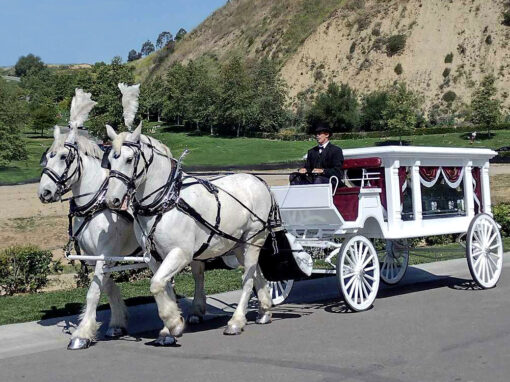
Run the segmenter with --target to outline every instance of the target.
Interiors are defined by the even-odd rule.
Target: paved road
[[[148,331],[138,336],[110,342],[101,341],[86,351],[69,352],[64,349],[68,336],[61,333],[61,329],[47,322],[0,327],[0,381],[110,381],[247,381],[382,381],[386,382],[409,381],[508,381],[510,373],[510,303],[509,253],[507,254],[503,275],[496,289],[488,290],[474,290],[464,261],[450,261],[410,269],[402,285],[381,290],[374,308],[364,313],[347,313],[335,290],[335,282],[333,278],[300,283],[288,304],[276,308],[272,325],[262,326],[252,324],[255,314],[250,314],[250,324],[241,336],[227,337],[222,335],[222,329],[228,319],[224,314],[210,316],[205,323],[184,334],[175,348],[156,348],[150,345],[158,332]],[[236,293],[213,296],[209,301],[212,313],[218,313],[235,301]],[[136,320],[147,325],[155,311],[152,305],[138,309]],[[41,336],[43,325],[51,325],[43,330],[53,330],[53,338]],[[35,345],[30,347],[30,337]]]

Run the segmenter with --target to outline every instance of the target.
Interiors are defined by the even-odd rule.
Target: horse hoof
[[[125,328],[121,327],[109,327],[104,336],[109,339],[114,339],[127,335],[127,331]]]
[[[72,338],[68,345],[67,349],[70,350],[77,350],[86,349],[90,347],[91,341],[90,339],[75,337],[76,338]]]
[[[196,315],[192,314],[193,315],[188,316],[187,321],[187,323],[191,325],[195,325],[199,324],[203,322],[203,317],[201,316]]]
[[[244,329],[236,325],[227,325],[223,333],[225,335],[238,335],[242,333],[243,330]]]
[[[170,330],[170,334],[176,337],[181,337],[185,327],[185,322],[183,318],[181,316],[180,323],[172,329]]]
[[[256,323],[259,324],[268,324],[272,322],[272,317],[270,313],[266,313],[262,315],[257,316]]]
[[[154,345],[157,346],[165,347],[174,346],[176,343],[177,342],[175,337],[170,335],[165,335],[167,336],[159,336],[157,340],[155,342],[154,340]]]

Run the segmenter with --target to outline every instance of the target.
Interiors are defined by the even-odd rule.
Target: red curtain
[[[429,182],[433,181],[436,177],[438,172],[440,169],[439,167],[421,166],[419,168],[419,173],[422,178],[426,181]]]

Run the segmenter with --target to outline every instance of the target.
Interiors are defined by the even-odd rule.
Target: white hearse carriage
[[[460,234],[465,238],[466,257],[474,281],[482,288],[490,288],[496,285],[501,273],[503,248],[498,226],[492,218],[489,181],[489,160],[497,154],[493,150],[484,149],[399,146],[387,146],[344,150],[344,180],[340,187],[335,187],[333,182],[329,184],[280,186],[271,188],[279,205],[283,227],[296,238],[295,244],[304,248],[315,259],[313,273],[336,273],[346,304],[352,309],[358,311],[369,309],[377,295],[380,279],[389,284],[396,284],[404,275],[408,264],[409,252],[406,239],[433,235]],[[272,282],[273,300],[277,303],[283,301],[290,291],[293,281]],[[383,256],[378,256],[371,239],[386,239],[386,250]],[[318,253],[327,255],[317,257]]]

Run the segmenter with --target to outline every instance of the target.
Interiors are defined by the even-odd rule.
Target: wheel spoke
[[[375,278],[368,274],[366,274],[363,276],[373,281],[375,281]]]
[[[497,230],[490,238],[487,243],[487,246],[490,246],[491,244],[497,236],[498,234]]]
[[[363,277],[363,284],[367,287],[369,292],[372,292],[372,285],[370,285],[370,283],[365,279],[367,278]]]
[[[476,269],[477,264],[478,266],[482,258],[481,254],[479,257],[478,255],[478,258],[474,261],[473,265]],[[474,256],[473,257],[474,259]]]
[[[497,271],[498,267],[495,261],[489,256],[487,258],[487,262],[489,266],[489,269],[491,274],[490,278],[492,278],[493,274]]]
[[[368,256],[368,258],[363,262],[362,267],[363,268],[365,268],[372,259],[372,256]]]
[[[357,302],[358,286],[357,280],[356,280],[353,285],[353,289],[352,287],[353,292],[353,296],[351,296],[351,297],[356,304]]]
[[[364,271],[370,271],[375,269],[375,266],[370,266],[372,267],[364,268]]]
[[[346,285],[345,283],[345,288],[346,290],[351,286],[355,279],[353,276],[347,283]]]
[[[345,278],[352,277],[354,274],[354,272],[350,272],[352,273],[344,274],[343,277]]]
[[[364,262],[365,262],[366,255],[369,249],[368,245],[364,250],[362,254],[360,262],[363,264],[363,268],[365,266]]]
[[[358,288],[359,292],[360,304],[363,304],[364,300],[364,296],[363,292],[362,287],[363,286],[361,282],[358,282]]]

